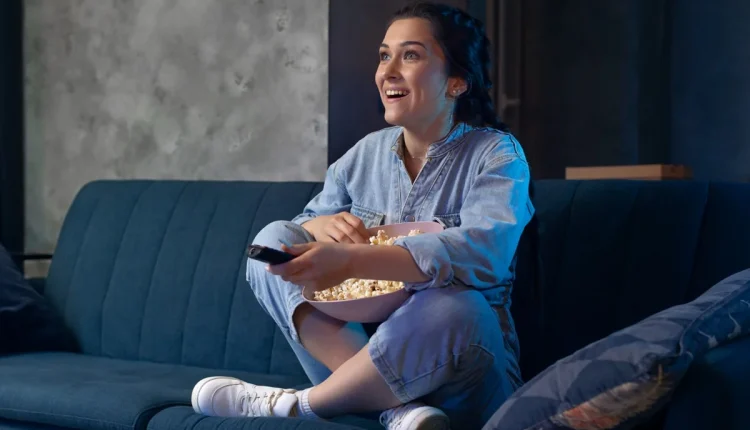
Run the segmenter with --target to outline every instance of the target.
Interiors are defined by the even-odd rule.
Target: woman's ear
[[[457,98],[467,92],[468,86],[467,82],[462,78],[454,77],[456,78],[449,78],[447,96],[451,98]]]

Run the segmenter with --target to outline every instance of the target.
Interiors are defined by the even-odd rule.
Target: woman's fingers
[[[352,239],[346,233],[341,227],[341,224],[347,224],[337,219],[333,219],[329,224],[326,229],[326,233],[333,238],[336,242],[343,243],[354,243]]]
[[[300,256],[286,263],[274,265],[270,265],[266,267],[267,271],[275,275],[279,276],[283,278],[291,276],[299,273],[305,270],[309,267],[309,263],[304,256]]]
[[[367,243],[369,240],[369,233],[361,219],[347,212],[341,212],[341,221],[340,228],[346,233],[349,238],[351,238],[353,243]]]

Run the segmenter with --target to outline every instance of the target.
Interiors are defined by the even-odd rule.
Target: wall
[[[520,140],[526,150],[534,178],[563,178],[565,166],[576,166],[638,163],[639,47],[637,1],[605,0],[593,2],[585,0],[570,0],[550,2],[543,0],[531,0],[524,4],[523,16],[524,40]]]
[[[695,178],[750,182],[750,71],[750,2],[739,0],[717,0],[710,2],[679,2],[679,7],[674,7],[672,28],[671,75],[672,108],[671,125],[672,143],[670,154],[672,162],[693,166]]]
[[[327,164],[327,50],[328,0],[224,0],[213,2],[202,0],[25,0],[26,202],[26,250],[52,251],[62,219],[77,190],[88,181],[103,178],[169,178],[322,181]]]
[[[594,2],[587,0],[525,0],[523,6],[524,52],[520,139],[528,154],[534,178],[563,178],[565,166],[584,166],[616,164],[675,163],[691,166],[697,180],[750,181],[750,123],[747,119],[750,108],[750,57],[748,53],[750,2],[738,0],[718,0],[714,2],[659,0],[601,0]]]

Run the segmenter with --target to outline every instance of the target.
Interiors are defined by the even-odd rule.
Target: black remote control
[[[259,245],[249,245],[247,251],[247,253],[249,258],[267,263],[271,265],[275,265],[285,263],[295,258],[295,256],[291,254],[271,248]]]

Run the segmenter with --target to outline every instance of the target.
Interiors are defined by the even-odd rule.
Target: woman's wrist
[[[306,230],[319,242],[319,232],[325,220],[328,216],[323,215],[319,215],[301,224],[301,228],[302,227]]]
[[[350,278],[386,280],[409,282],[424,282],[430,279],[428,275],[424,274],[414,260],[409,251],[400,246],[383,246],[359,245],[351,246],[350,258],[348,272]]]

